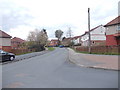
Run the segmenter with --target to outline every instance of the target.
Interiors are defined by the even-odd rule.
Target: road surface
[[[68,50],[64,48],[56,48],[56,50],[50,52],[43,55],[38,56],[12,63],[3,65],[2,68],[2,87],[5,88],[118,88],[118,72],[116,71],[105,70],[99,69],[85,68],[77,66],[76,65],[69,62],[68,55]]]

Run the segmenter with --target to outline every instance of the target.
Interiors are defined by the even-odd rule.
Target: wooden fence
[[[14,53],[16,55],[23,54],[33,52],[35,51],[31,49],[11,49],[11,53]]]
[[[120,54],[120,46],[91,46],[91,51],[92,53],[96,53],[109,54]],[[80,46],[74,46],[76,47],[72,47],[76,50],[82,52],[88,52],[88,47]]]

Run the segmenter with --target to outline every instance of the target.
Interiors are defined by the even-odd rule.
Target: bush
[[[33,45],[28,48],[30,49],[34,49],[35,51],[36,52],[45,50],[45,49],[44,45]]]

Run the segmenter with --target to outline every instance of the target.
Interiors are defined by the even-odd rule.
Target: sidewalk
[[[68,47],[69,53],[69,59],[71,62],[83,67],[94,68],[106,69],[115,70],[120,70],[120,66],[118,69],[118,56],[116,55],[101,55],[87,54],[77,53],[73,50],[69,48]]]

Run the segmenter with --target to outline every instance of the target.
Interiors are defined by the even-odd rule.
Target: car
[[[59,45],[59,48],[63,48],[65,46],[63,45]]]
[[[1,62],[9,60],[12,61],[15,59],[15,54],[3,51],[4,50],[0,50],[0,61],[3,61]]]

